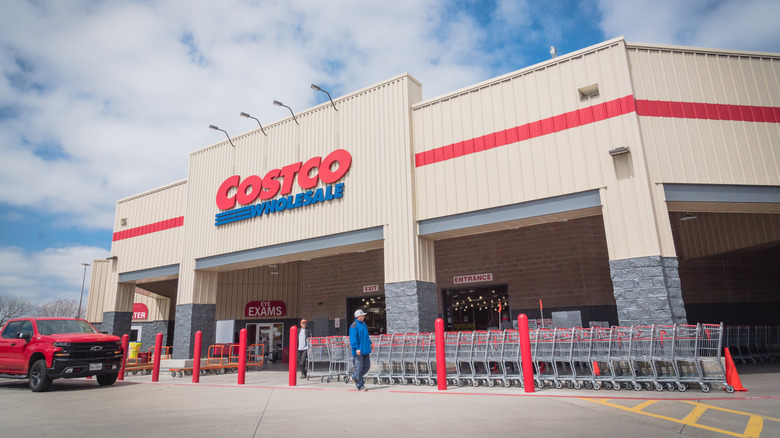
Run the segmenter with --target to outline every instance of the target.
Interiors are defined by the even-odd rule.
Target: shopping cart
[[[613,389],[620,390],[620,383],[627,389],[633,388],[641,391],[641,385],[635,382],[634,374],[631,362],[631,344],[634,337],[634,329],[631,327],[625,327],[613,326],[611,329],[609,355],[609,361],[608,361]]]
[[[378,338],[372,349],[373,353],[371,354],[375,354],[377,371],[374,382],[377,383],[391,383],[390,361],[392,345],[392,335],[388,334],[381,334]]]
[[[547,329],[541,328],[534,331],[536,335],[535,343],[532,336],[532,351],[533,361],[536,371],[536,376],[537,386],[543,387],[545,381],[550,387],[554,386],[559,389],[563,386],[562,382],[558,380],[555,368],[554,358],[555,336],[555,329]]]
[[[431,333],[419,333],[415,347],[415,376],[413,382],[416,386],[425,383],[431,386],[435,384],[436,363],[435,352],[435,334]]]
[[[674,353],[676,326],[654,325],[652,328],[651,362],[655,373],[656,384],[654,384],[656,390],[662,390],[664,385],[669,391],[673,391],[676,387],[679,377],[674,360]]]
[[[510,383],[507,377],[507,370],[503,355],[506,344],[506,333],[502,330],[490,330],[488,333],[488,338],[486,355],[487,373],[487,382],[490,387],[496,384],[499,386],[509,386]]]
[[[457,360],[457,355],[459,343],[460,332],[444,332],[445,354],[445,366],[447,382],[458,386],[462,386],[463,382],[459,377],[459,370]]]
[[[643,384],[645,389],[650,390],[654,389],[662,391],[664,387],[657,380],[656,368],[653,359],[653,337],[654,333],[653,326],[633,326],[633,338],[631,342],[631,350],[630,361],[634,379],[632,383],[635,390],[640,390]]]
[[[456,385],[461,386],[465,382],[469,385],[476,386],[476,381],[474,378],[474,370],[472,361],[473,343],[474,332],[463,331],[458,333],[456,353],[455,354],[455,360],[457,375]]]
[[[725,371],[721,358],[723,341],[722,337],[723,329],[723,323],[718,325],[714,324],[698,324],[697,331],[698,335],[697,342],[697,362],[700,379],[699,380],[700,387],[703,392],[710,392],[713,383],[722,384],[727,393],[734,393],[734,388],[727,383]]]
[[[574,328],[572,331],[571,357],[570,366],[573,371],[573,380],[572,385],[577,389],[583,385],[588,389],[592,389],[595,382],[595,377],[593,365],[590,361],[590,351],[592,347],[593,330],[590,328]]]
[[[489,332],[485,331],[474,331],[471,340],[472,341],[470,365],[472,372],[471,382],[475,386],[482,384],[493,387],[494,383],[490,378],[490,365],[488,362],[488,352]]]
[[[516,330],[506,330],[504,333],[504,339],[501,362],[504,374],[504,386],[509,386],[509,381],[518,387],[523,387],[522,362],[520,352],[520,345],[519,332]]]
[[[334,378],[338,381],[344,376],[346,384],[350,381],[347,378],[351,365],[351,350],[348,337],[340,336],[327,337],[328,352],[329,356],[329,364],[328,375],[325,377],[327,382]]]

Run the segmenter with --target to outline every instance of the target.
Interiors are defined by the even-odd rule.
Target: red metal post
[[[192,383],[199,383],[200,367],[201,363],[202,343],[202,332],[198,330],[195,334],[194,342],[193,367],[193,374]]]
[[[290,329],[289,348],[288,354],[289,370],[289,386],[297,386],[297,351],[298,331],[297,326],[293,325]]]
[[[156,336],[153,369],[152,382],[157,382],[159,379],[159,372],[160,368],[161,354],[163,335],[162,333],[158,333]]]
[[[127,357],[129,342],[129,335],[125,333],[122,337],[122,353],[123,355],[122,364],[117,380],[124,380],[125,370],[125,366],[127,361]]]
[[[533,393],[535,390],[533,375],[533,368],[530,341],[530,335],[527,315],[521,313],[518,317],[518,326],[520,342],[524,388],[526,393]]]
[[[239,353],[238,351],[239,358],[238,371],[237,384],[241,385],[245,384],[246,364],[247,338],[247,331],[245,328],[240,330],[239,343]]]
[[[435,342],[436,348],[437,380],[438,390],[447,390],[446,368],[445,357],[444,326],[444,322],[442,318],[437,318],[435,321]]]

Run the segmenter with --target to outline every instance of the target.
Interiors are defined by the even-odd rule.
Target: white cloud
[[[84,278],[84,267],[80,263],[88,263],[92,265],[92,260],[104,258],[109,254],[105,249],[92,247],[78,246],[66,248],[52,249],[30,253],[21,248],[11,247],[0,247],[0,296],[20,297],[30,299],[35,305],[40,305],[51,300],[70,298],[79,298],[81,291],[82,281],[84,281],[84,303],[88,296],[91,273],[91,266],[86,268],[86,277]]]
[[[776,0],[685,0],[659,0],[651,2],[640,0],[597,0],[602,13],[601,27],[609,38],[622,35],[632,42],[658,43],[739,50],[776,52],[780,50],[780,32],[777,25],[780,20],[780,9]]]

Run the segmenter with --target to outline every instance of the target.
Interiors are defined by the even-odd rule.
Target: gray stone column
[[[100,325],[100,330],[105,331],[110,334],[122,337],[125,334],[130,334],[132,318],[132,312],[103,312],[103,321]]]
[[[195,334],[198,330],[202,332],[203,351],[205,352],[209,345],[215,343],[216,329],[216,304],[184,304],[176,306],[175,325],[173,339],[173,359],[193,359],[194,341]]]
[[[399,333],[433,332],[435,327],[435,320],[438,316],[437,283],[418,281],[406,281],[408,282],[388,283],[384,284],[388,334]]]
[[[644,257],[610,261],[610,267],[620,326],[638,325],[688,323],[682,297],[677,258],[672,257],[650,256]]]

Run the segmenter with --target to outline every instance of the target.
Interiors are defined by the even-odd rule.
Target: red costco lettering
[[[250,175],[242,181],[239,175],[230,176],[222,183],[217,191],[216,198],[217,207],[224,211],[234,208],[236,204],[245,205],[251,204],[258,199],[267,200],[280,195],[286,195],[292,192],[294,183],[297,178],[298,186],[305,191],[314,187],[321,181],[325,184],[330,184],[342,179],[351,166],[352,158],[351,154],[343,149],[338,149],[328,154],[325,158],[314,157],[304,162],[295,163],[268,172],[262,177],[255,175]]]

